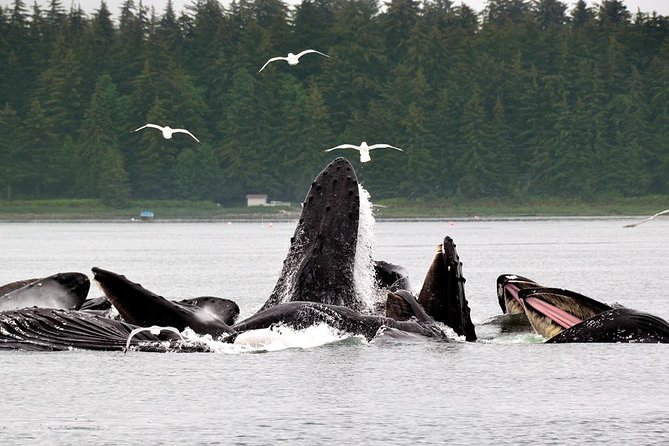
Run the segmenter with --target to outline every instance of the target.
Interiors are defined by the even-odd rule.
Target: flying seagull
[[[669,213],[669,209],[666,209],[651,216],[639,222],[631,224],[626,225],[622,226],[625,228],[629,228],[634,227],[651,220],[658,216]]]
[[[162,127],[158,125],[149,123],[133,131],[136,132],[148,127],[157,129],[161,131],[164,138],[167,139],[171,139],[174,132],[175,133],[185,133],[189,135],[198,142],[200,142],[200,140],[194,136],[191,132],[185,129],[174,129],[168,126]]]
[[[128,336],[124,352],[127,352],[130,346],[131,341],[134,336],[142,332],[147,331],[154,335],[159,335],[163,331],[169,331],[174,333],[178,335],[182,340],[184,339],[179,330],[173,327],[169,326],[160,326],[154,325],[150,327],[139,327],[132,330]]]
[[[402,149],[386,144],[375,144],[368,146],[364,141],[358,146],[350,144],[342,144],[332,148],[324,150],[327,152],[337,149],[349,148],[358,150],[360,153],[360,162],[363,163],[369,162],[371,159],[369,152],[370,150],[380,148],[389,148],[401,151],[403,151]]]
[[[299,63],[299,58],[304,55],[308,53],[316,53],[326,57],[331,57],[323,53],[312,49],[307,49],[297,54],[293,54],[290,51],[286,57],[280,57],[282,56],[274,57],[270,58],[262,67],[258,72],[258,73],[262,71],[269,63],[280,60],[285,60],[291,66],[295,65]]]

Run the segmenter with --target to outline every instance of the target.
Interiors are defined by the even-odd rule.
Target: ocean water
[[[358,338],[344,338],[320,325],[303,332],[255,333],[238,346],[222,346],[216,353],[186,354],[124,353],[75,351],[54,353],[0,352],[0,444],[218,444],[225,445],[400,444],[669,444],[669,351],[666,345],[589,344],[545,345],[540,337],[529,334],[501,334],[482,323],[499,313],[494,280],[502,273],[517,273],[549,286],[567,288],[605,302],[616,302],[669,319],[669,219],[657,219],[635,228],[623,228],[625,219],[582,219],[376,222],[371,231],[373,257],[402,265],[410,272],[413,288],[418,291],[436,248],[446,235],[453,237],[463,264],[467,296],[481,342],[402,341],[385,339],[368,343]],[[211,295],[231,298],[239,304],[243,317],[254,313],[270,294],[277,280],[296,222],[263,222],[249,223],[206,222],[0,223],[0,283],[70,271],[89,272],[93,265],[118,272],[163,296],[177,298]],[[102,295],[94,286],[90,296]]]

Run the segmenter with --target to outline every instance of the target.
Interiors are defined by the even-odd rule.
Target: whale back
[[[79,309],[87,297],[90,287],[90,281],[85,274],[76,272],[65,272],[56,274],[36,280],[8,292],[0,297],[0,311],[12,310],[29,307],[72,309]],[[21,281],[6,285],[3,289],[10,289],[25,282]]]
[[[194,306],[204,310],[214,315],[229,325],[233,325],[240,313],[239,306],[233,300],[218,297],[208,296],[201,296],[196,298],[184,299],[176,302],[177,304]]]
[[[582,342],[644,343],[669,343],[669,325],[666,320],[654,315],[627,308],[614,308],[596,315],[589,319],[562,331],[548,340],[549,343]]]

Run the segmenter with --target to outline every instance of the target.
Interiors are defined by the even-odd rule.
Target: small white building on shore
[[[247,201],[247,205],[248,207],[255,206],[267,206],[268,204],[268,195],[266,194],[248,194],[246,195]]]

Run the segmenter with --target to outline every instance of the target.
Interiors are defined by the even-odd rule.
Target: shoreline
[[[133,219],[119,218],[81,218],[59,217],[16,218],[0,217],[0,223],[92,223],[149,224],[186,223],[220,223],[224,224],[233,223],[274,223],[297,222],[298,216],[291,218],[284,216],[278,216],[274,214],[268,214],[263,217],[259,216],[238,216],[226,218],[222,217],[204,218],[158,218],[146,221],[137,218]],[[563,215],[529,216],[514,216],[466,217],[374,217],[376,222],[442,222],[446,223],[463,222],[483,222],[542,221],[580,221],[607,220],[639,220],[647,217],[647,215]]]
[[[502,200],[478,200],[467,202],[439,199],[427,201],[411,201],[403,199],[380,200],[373,203],[373,214],[377,221],[472,221],[585,219],[618,218],[622,219],[647,217],[669,207],[669,195],[651,196],[619,199],[608,201],[585,202],[580,200],[552,199],[515,200],[510,198]],[[155,216],[149,222],[225,222],[290,221],[299,219],[301,206],[278,206],[224,207],[216,203],[173,200],[132,201],[129,206],[119,209],[104,206],[96,200],[48,200],[0,201],[0,222],[142,222],[140,215],[143,211],[151,211]]]

